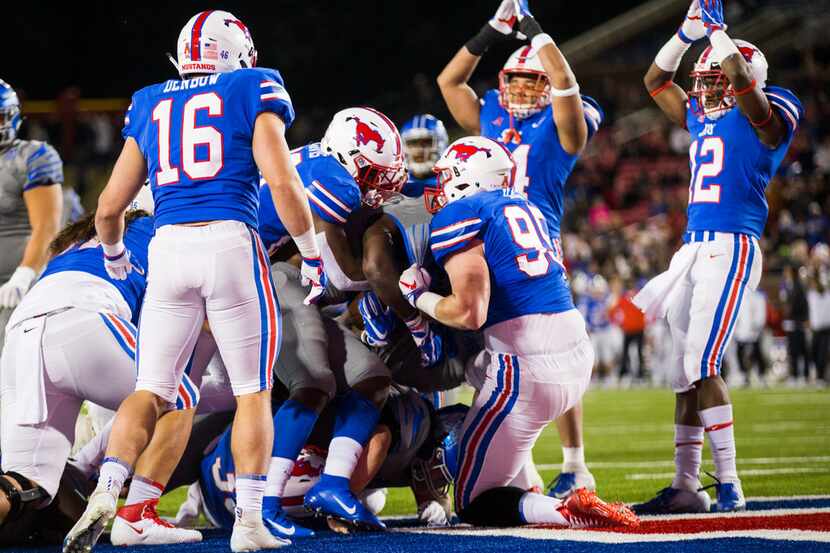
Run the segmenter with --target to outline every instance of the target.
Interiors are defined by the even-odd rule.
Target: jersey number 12
[[[223,167],[223,135],[217,128],[212,126],[200,126],[196,124],[196,113],[201,110],[206,110],[208,117],[223,117],[223,102],[220,96],[213,91],[192,96],[184,103],[180,128],[181,157],[180,165],[189,180],[201,180],[215,177]],[[158,157],[159,169],[156,174],[156,181],[159,186],[172,184],[180,182],[179,168],[171,164],[171,120],[173,109],[173,99],[168,98],[160,101],[152,111],[152,119],[158,126]],[[207,147],[207,159],[196,160],[196,147],[202,145]]]
[[[724,152],[724,145],[721,138],[713,136],[699,141],[694,141],[690,147],[691,173],[692,183],[691,181],[689,203],[720,203],[720,184],[703,184],[704,179],[719,176],[723,168]],[[705,156],[709,158],[704,161],[698,159]]]

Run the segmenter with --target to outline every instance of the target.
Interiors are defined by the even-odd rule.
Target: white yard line
[[[794,456],[790,457],[771,457],[749,458],[738,458],[738,465],[768,465],[791,464],[820,463],[830,463],[830,456]],[[653,468],[674,467],[674,460],[659,460],[657,461],[606,462],[588,462],[589,468],[596,469],[618,469],[641,468]],[[537,464],[538,470],[555,470],[561,468],[561,464]],[[704,463],[711,465],[711,460]]]
[[[744,469],[740,471],[740,477],[751,476],[760,476],[790,474],[805,474],[830,473],[830,468],[820,468],[814,467],[812,468],[790,468],[768,469]],[[625,475],[625,480],[652,480],[669,479],[675,476],[675,472],[666,472],[662,473],[634,473]]]

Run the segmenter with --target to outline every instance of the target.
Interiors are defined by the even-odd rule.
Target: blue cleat
[[[709,496],[703,489],[693,492],[688,490],[666,487],[659,491],[654,498],[646,502],[632,505],[632,509],[636,515],[647,515],[693,513],[704,513],[709,511],[711,501]]]
[[[314,537],[316,532],[296,523],[289,518],[281,508],[275,509],[263,509],[263,523],[272,535],[278,538],[288,539]]]
[[[591,491],[595,491],[596,487],[595,480],[591,472],[561,472],[554,480],[547,494],[549,496],[558,499],[565,499],[575,492],[578,488],[585,488]]]
[[[363,505],[347,487],[343,487],[327,485],[321,480],[305,494],[304,504],[306,509],[318,514],[327,515],[343,521],[359,528],[371,530],[380,530],[385,529],[384,523]]]
[[[746,502],[741,488],[740,483],[719,483],[715,485],[717,498],[716,502],[711,507],[711,512],[718,512],[720,513],[729,512],[746,511]]]

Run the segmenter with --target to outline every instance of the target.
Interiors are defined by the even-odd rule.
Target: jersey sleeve
[[[31,151],[27,153],[26,162],[26,179],[23,188],[23,192],[37,187],[63,183],[64,181],[62,160],[56,150],[51,146],[44,142],[32,142],[33,147]]]
[[[124,126],[122,130],[122,136],[125,140],[130,136],[140,144],[140,123],[141,117],[139,113],[141,109],[141,101],[140,90],[132,96],[130,105],[128,107],[124,119]]]
[[[597,101],[593,98],[585,95],[581,95],[584,115],[588,130],[588,139],[590,139],[598,130],[604,119],[604,112]]]
[[[775,86],[767,86],[764,91],[772,107],[778,111],[788,129],[788,135],[787,140],[791,139],[804,115],[804,108],[799,100],[791,90]]]
[[[337,225],[344,225],[352,211],[359,208],[361,200],[360,191],[354,181],[337,176],[315,178],[305,187],[305,192],[312,210],[326,222]]]
[[[252,116],[252,122],[262,112],[273,112],[282,119],[286,127],[290,127],[294,120],[295,114],[292,102],[280,73],[276,70],[264,68],[258,68],[253,71],[245,92],[249,110]]]
[[[446,206],[433,218],[430,224],[430,250],[438,263],[443,265],[449,256],[467,246],[472,240],[476,238],[483,227],[483,222],[474,206],[462,200]]]

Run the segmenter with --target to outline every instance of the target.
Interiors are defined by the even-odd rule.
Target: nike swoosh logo
[[[533,129],[534,128],[538,128],[546,119],[546,117],[543,117],[543,118],[536,122],[532,124]]]
[[[34,330],[34,328],[30,328],[28,329],[24,329],[24,331],[22,332],[26,333],[31,332],[29,331]]]
[[[143,529],[137,529],[134,527],[129,523],[127,523],[127,526],[133,530],[135,532],[140,535],[143,534]]]
[[[412,284],[402,281],[401,280],[401,285],[411,290],[415,290],[417,288],[417,284],[415,282],[411,283]]]
[[[334,497],[335,502],[342,508],[343,508],[346,513],[350,515],[354,515],[356,512],[356,505],[353,505],[350,507],[344,504],[338,497]]]
[[[726,254],[710,254],[709,257],[711,259],[725,255]]]
[[[294,535],[296,531],[296,528],[292,526],[287,528],[282,526],[274,521],[269,520],[265,521],[271,526],[281,533],[285,535],[290,536]]]

